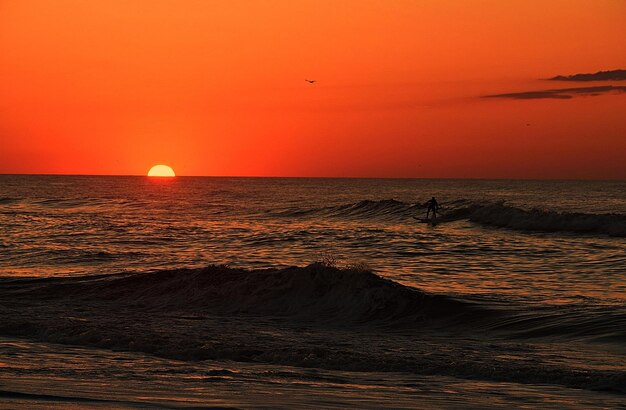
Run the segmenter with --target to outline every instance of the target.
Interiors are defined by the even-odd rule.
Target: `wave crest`
[[[388,325],[404,322],[427,321],[437,319],[457,320],[462,316],[471,314],[474,309],[471,304],[441,295],[433,295],[383,278],[371,272],[358,269],[340,269],[317,263],[302,268],[296,267],[282,269],[252,270],[235,269],[222,266],[211,266],[200,269],[181,269],[98,278],[92,281],[79,282],[69,281],[32,289],[42,297],[54,297],[63,295],[74,299],[102,299],[121,304],[148,307],[161,310],[171,310],[225,314],[247,314],[269,316],[287,316],[316,321],[362,323],[376,321]]]
[[[464,199],[447,202],[440,213],[439,221],[444,223],[460,220],[468,220],[482,225],[491,226],[523,231],[558,232],[567,232],[608,235],[618,237],[626,237],[626,215],[620,214],[598,214],[567,212],[534,209],[528,210],[513,206],[507,205],[502,202],[477,204]],[[276,215],[286,217],[304,217],[308,216],[338,218],[351,218],[383,220],[401,223],[412,217],[423,215],[425,211],[423,204],[412,204],[391,199],[378,201],[366,200],[355,203],[321,208],[305,209],[295,209],[282,212]]]
[[[469,206],[453,210],[445,214],[443,220],[452,220],[465,219],[485,225],[525,231],[564,232],[603,234],[619,237],[626,237],[626,216],[618,214],[595,214],[560,212],[536,209],[526,210],[516,207],[505,205],[501,203],[492,203],[494,204],[480,205],[474,204]]]

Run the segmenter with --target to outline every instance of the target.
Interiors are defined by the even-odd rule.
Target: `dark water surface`
[[[358,407],[396,406],[617,407],[626,404],[626,182],[585,182],[177,177],[173,178],[70,176],[18,176],[0,175],[0,337],[0,401],[80,406],[79,399],[107,406],[164,405]],[[416,221],[426,212],[422,204],[434,194],[443,207],[436,227]],[[321,260],[357,269],[344,270],[312,263]],[[104,398],[95,386],[108,383],[111,393]],[[227,263],[230,268],[205,266]]]

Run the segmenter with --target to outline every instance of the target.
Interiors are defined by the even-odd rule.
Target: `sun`
[[[147,175],[151,177],[173,177],[176,175],[175,174],[174,170],[170,167],[166,165],[154,165],[149,171]]]

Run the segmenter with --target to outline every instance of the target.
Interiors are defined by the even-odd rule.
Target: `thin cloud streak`
[[[596,96],[606,94],[621,94],[626,92],[626,86],[610,86],[580,87],[576,88],[550,89],[546,90],[528,91],[522,92],[487,95],[481,98],[497,98],[520,99],[524,100],[529,99],[569,99],[581,96]]]
[[[617,70],[599,71],[595,73],[582,73],[566,76],[560,75],[547,79],[550,81],[564,81],[577,82],[600,81],[622,81],[626,80],[626,70],[618,69]]]

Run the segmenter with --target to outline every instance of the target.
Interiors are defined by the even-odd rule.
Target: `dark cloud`
[[[622,93],[626,92],[626,86],[610,86],[581,87],[577,88],[549,89],[545,90],[520,92],[514,93],[499,94],[483,96],[483,98],[498,98],[521,99],[570,99],[577,96],[594,96],[612,93]]]
[[[576,82],[599,81],[622,81],[626,80],[626,70],[619,69],[617,70],[603,71],[599,71],[595,73],[582,73],[571,75],[565,76],[561,75],[550,78],[547,80],[554,81],[569,81]]]

